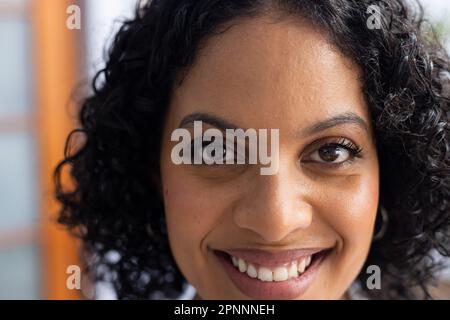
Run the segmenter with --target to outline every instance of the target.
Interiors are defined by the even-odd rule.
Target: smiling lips
[[[308,256],[300,258],[299,260],[295,260],[288,264],[284,266],[279,266],[274,268],[270,268],[262,266],[258,266],[247,261],[241,258],[237,258],[231,255],[233,265],[238,268],[239,272],[245,273],[252,278],[256,278],[262,281],[284,281],[293,278],[297,277],[303,273],[309,266],[311,262],[312,256],[308,254]]]
[[[293,299],[303,294],[307,289],[311,283],[316,272],[321,263],[331,250],[328,248],[321,248],[317,249],[309,249],[287,250],[279,252],[269,252],[261,250],[250,249],[216,250],[214,252],[224,266],[229,277],[239,290],[250,297],[258,299]]]

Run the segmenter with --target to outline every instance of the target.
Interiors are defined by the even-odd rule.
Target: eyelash
[[[314,154],[312,153],[317,152],[323,148],[330,147],[343,148],[349,152],[349,159],[346,160],[339,163],[334,163],[320,162],[307,160],[302,162],[318,163],[320,165],[335,167],[340,167],[346,164],[348,164],[355,160],[355,158],[361,158],[363,155],[363,149],[351,141],[345,138],[340,138],[335,142],[328,142],[321,145],[316,149],[312,152],[307,155]]]

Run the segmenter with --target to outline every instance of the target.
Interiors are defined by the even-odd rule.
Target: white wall
[[[103,55],[106,43],[110,43],[115,33],[120,25],[120,20],[132,17],[137,0],[86,0],[85,14],[86,16],[86,35],[87,46],[86,50],[87,56],[87,66],[89,75],[91,75],[97,70],[101,68],[103,63]]]

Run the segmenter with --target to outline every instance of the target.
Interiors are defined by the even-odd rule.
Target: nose
[[[308,194],[307,188],[293,178],[296,173],[280,167],[278,173],[274,175],[259,175],[253,182],[251,190],[243,196],[235,205],[233,211],[234,222],[241,228],[250,230],[256,233],[267,242],[279,242],[296,230],[308,228],[311,224],[312,220],[312,207],[307,200]]]

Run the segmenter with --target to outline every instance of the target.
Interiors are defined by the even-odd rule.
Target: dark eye
[[[342,164],[348,161],[350,161],[355,157],[359,157],[362,150],[355,145],[351,142],[346,140],[342,140],[337,143],[328,143],[322,146],[313,152],[309,154],[306,160],[308,162],[313,162],[327,164]]]
[[[347,161],[351,155],[350,151],[340,146],[332,145],[329,145],[322,147],[311,155],[311,159],[314,161],[330,163],[341,163]]]
[[[195,148],[194,139],[191,143],[191,149],[192,163],[194,163],[194,158],[196,154],[202,160],[202,164],[216,164],[217,161],[219,161],[223,164],[227,164],[227,161],[231,161],[236,162],[237,153],[236,150],[233,150],[233,147],[226,144],[226,140],[224,138],[223,143],[223,148],[219,151],[220,153],[216,155],[216,149],[212,149],[210,153],[204,151],[209,145],[213,143],[213,141],[202,141],[202,147],[197,149]]]
[[[213,149],[209,154],[205,152],[202,153],[202,158],[204,163],[212,163],[216,161],[221,161],[224,165],[228,159],[229,158],[233,159],[234,162],[234,155],[231,149],[228,149],[226,145],[224,144],[222,149],[218,150],[217,155],[216,153],[216,149]],[[212,144],[210,142],[206,142],[203,146],[204,148],[210,144]]]

